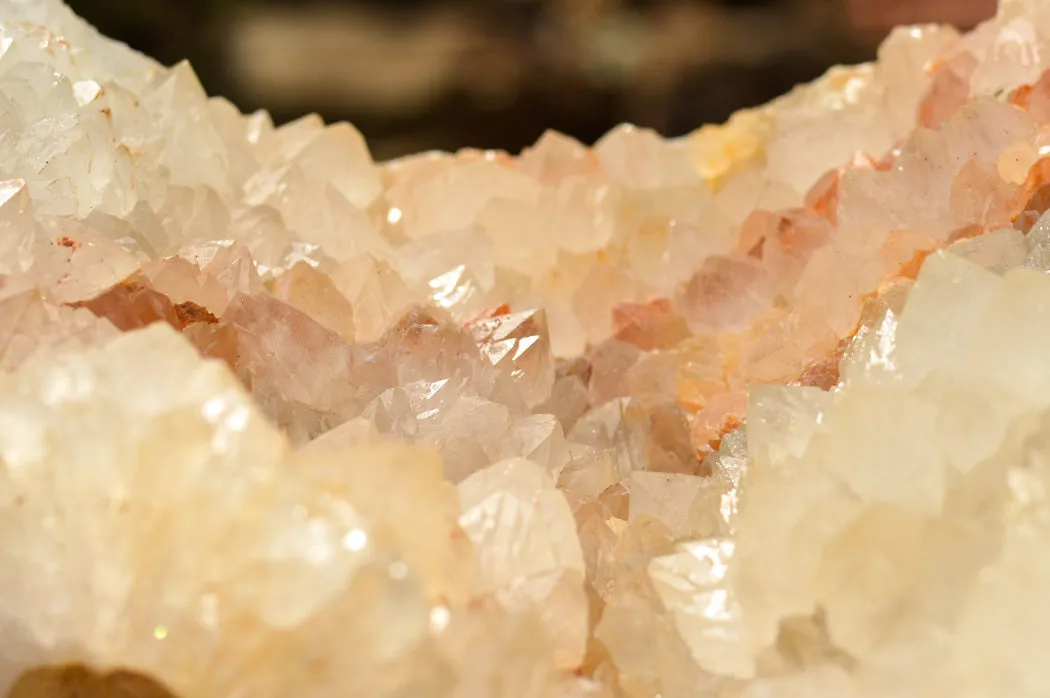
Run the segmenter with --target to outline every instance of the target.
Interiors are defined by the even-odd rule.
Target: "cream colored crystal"
[[[417,660],[427,641],[427,608],[413,577],[393,578],[387,569],[397,556],[396,548],[379,547],[371,535],[373,524],[348,502],[293,478],[286,439],[268,425],[232,376],[220,364],[201,361],[191,347],[171,330],[158,325],[78,354],[40,355],[0,379],[0,450],[6,514],[1,519],[5,581],[3,602],[5,660],[0,680],[5,691],[24,668],[84,661],[102,669],[121,668],[145,672],[181,695],[221,695],[246,689],[261,695],[283,695],[289,682],[309,679],[314,691],[373,691],[383,695],[409,679],[396,665]],[[373,620],[353,626],[370,637],[352,659],[316,673],[301,664],[303,657],[320,657],[328,629],[350,618]],[[362,669],[378,661],[391,667],[382,676]]]
[[[955,256],[936,256],[927,262],[898,323],[882,326],[879,354],[855,353],[848,381],[835,396],[800,388],[769,388],[753,393],[748,433],[750,460],[741,483],[739,514],[733,519],[736,543],[697,541],[673,556],[655,559],[650,569],[653,582],[701,665],[715,672],[749,676],[761,666],[761,646],[772,647],[788,619],[822,611],[831,643],[858,662],[843,690],[884,696],[896,679],[930,691],[964,695],[994,695],[1003,686],[999,680],[983,685],[977,675],[1017,678],[1012,693],[1037,696],[1041,668],[990,669],[986,653],[999,645],[995,633],[969,625],[969,619],[999,617],[990,607],[1006,610],[1022,592],[999,592],[996,600],[979,595],[1006,562],[1010,541],[1034,540],[1035,531],[1012,523],[1009,511],[1025,517],[1043,505],[1035,470],[1018,454],[1037,452],[1046,401],[1032,351],[1042,340],[1030,330],[1042,326],[1040,298],[1050,297],[1050,283],[1043,274],[1014,269],[1001,278]],[[906,414],[909,422],[890,428],[884,420]],[[1035,617],[1011,627],[1039,627]]]
[[[500,462],[467,478],[459,486],[463,509],[459,522],[478,549],[480,588],[495,595],[507,609],[535,608],[541,611],[544,629],[555,643],[556,658],[560,665],[568,667],[578,664],[583,655],[587,626],[587,605],[582,586],[584,565],[572,515],[564,496],[538,465],[521,459]]]

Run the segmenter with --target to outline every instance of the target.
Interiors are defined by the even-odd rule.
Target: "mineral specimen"
[[[674,141],[625,125],[590,148],[552,132],[517,157],[502,152],[433,153],[377,165],[354,127],[309,117],[280,127],[205,94],[188,64],[168,69],[99,35],[57,0],[0,0],[0,694],[14,698],[283,696],[397,698],[1043,698],[1050,693],[1050,494],[1050,6],[1040,0],[1004,0],[996,17],[967,35],[934,25],[895,30],[872,65],[838,69],[772,103]]]

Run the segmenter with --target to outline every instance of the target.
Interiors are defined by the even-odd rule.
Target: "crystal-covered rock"
[[[1002,0],[998,15],[965,35],[936,25],[894,29],[869,65],[836,69],[776,100],[675,140],[632,125],[615,128],[592,148],[552,131],[520,154],[471,150],[376,163],[356,128],[310,116],[282,125],[207,94],[187,62],[167,69],[92,30],[58,0],[0,1],[0,502],[0,689],[15,698],[57,695],[582,698],[891,698],[933,696],[1046,698],[1047,457],[1050,321],[1050,14],[1039,0]]]

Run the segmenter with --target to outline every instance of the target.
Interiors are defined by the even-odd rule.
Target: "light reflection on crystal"
[[[451,615],[448,608],[443,606],[436,606],[431,609],[429,618],[431,631],[435,634],[441,634],[448,626]]]
[[[343,542],[344,546],[349,550],[356,552],[363,550],[368,545],[368,536],[362,529],[353,529],[344,537]]]
[[[6,5],[0,24],[0,490],[0,615],[7,619],[10,672],[67,660],[70,647],[99,666],[147,671],[182,696],[299,690],[313,696],[736,698],[928,695],[1045,697],[1049,518],[1047,499],[1050,222],[1050,73],[1045,74],[1050,15],[1028,0],[1004,0],[1001,16],[967,37],[934,25],[891,32],[873,65],[836,69],[790,96],[672,141],[642,127],[617,127],[591,148],[551,131],[521,155],[469,150],[375,163],[355,127],[307,117],[276,128],[266,112],[243,117],[229,101],[208,97],[187,63],[168,70],[89,31],[54,0],[27,0]]]
[[[428,284],[433,291],[432,299],[439,306],[445,308],[451,308],[462,303],[472,295],[473,290],[469,281],[464,278],[466,269],[464,265],[460,265],[431,280]]]

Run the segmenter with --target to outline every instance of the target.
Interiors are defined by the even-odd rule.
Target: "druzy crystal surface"
[[[590,148],[552,132],[521,154],[467,151],[376,163],[356,129],[310,117],[276,128],[265,112],[244,116],[225,100],[207,97],[188,64],[167,68],[99,35],[57,0],[0,0],[0,694],[16,698],[103,696],[203,698],[1046,698],[1050,680],[1050,215],[1050,6],[1040,0],[1004,0],[996,17],[967,35],[935,25],[893,31],[871,65],[838,69],[774,102],[677,140],[625,126]]]

